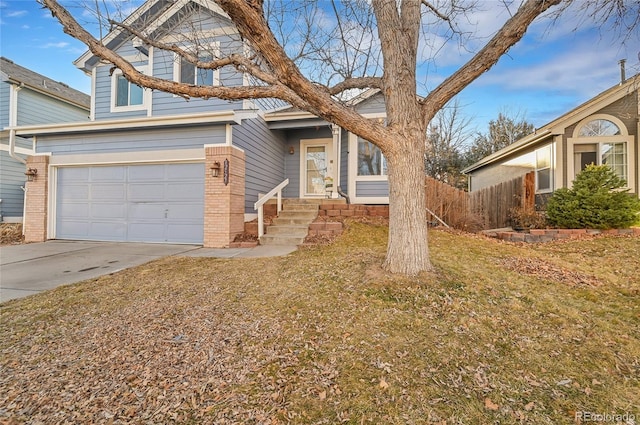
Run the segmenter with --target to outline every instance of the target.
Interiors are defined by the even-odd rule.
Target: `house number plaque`
[[[227,159],[225,159],[223,167],[223,181],[225,186],[228,185],[229,181],[229,160]]]

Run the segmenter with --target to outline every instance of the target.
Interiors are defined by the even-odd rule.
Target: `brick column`
[[[245,172],[245,155],[243,150],[230,146],[205,147],[206,163],[205,191],[204,226],[204,247],[228,247],[237,234],[244,232]],[[211,169],[216,161],[220,163],[220,173],[218,177],[211,177]],[[229,162],[229,171],[228,184],[224,185],[224,169],[225,159]]]
[[[24,224],[25,242],[42,242],[47,240],[48,195],[48,172],[49,156],[30,156],[27,160],[26,168],[37,169],[37,174],[32,182],[26,181],[26,193],[25,220]]]

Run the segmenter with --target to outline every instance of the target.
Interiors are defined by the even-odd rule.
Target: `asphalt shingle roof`
[[[25,85],[69,102],[90,109],[90,96],[84,93],[72,88],[65,84],[54,80],[23,67],[4,57],[0,57],[0,71],[8,77],[5,78],[18,83],[22,83]]]

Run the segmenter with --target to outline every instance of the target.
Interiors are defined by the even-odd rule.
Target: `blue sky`
[[[530,122],[539,127],[619,82],[620,71],[618,63],[620,59],[627,59],[627,77],[640,72],[640,31],[636,31],[623,44],[620,34],[610,31],[601,31],[592,25],[578,25],[577,15],[569,13],[553,27],[548,19],[540,19],[533,24],[523,39],[515,46],[490,70],[464,90],[459,97],[464,114],[473,118],[473,126],[479,131],[486,132],[488,121],[497,117],[500,112],[523,116]],[[47,10],[43,9],[33,0],[0,0],[0,53],[14,62],[86,93],[90,93],[90,79],[72,64],[86,49],[82,43],[63,33],[62,28]],[[431,89],[471,56],[455,46],[447,46],[429,66],[429,75],[425,74],[427,66],[420,69],[424,90]],[[487,10],[477,16],[468,29],[476,30],[480,38],[472,44],[478,45],[501,23],[507,18],[506,13],[496,13],[496,9],[491,7],[492,1],[485,1]],[[79,9],[70,9],[74,15],[80,15]],[[430,55],[427,48],[423,54]],[[63,4],[74,4],[68,1]]]

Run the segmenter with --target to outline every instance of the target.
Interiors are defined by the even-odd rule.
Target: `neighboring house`
[[[463,170],[469,177],[469,191],[476,191],[517,177],[531,171],[535,171],[536,204],[542,206],[553,191],[559,188],[570,187],[576,175],[589,164],[609,165],[615,173],[626,181],[630,192],[640,196],[640,148],[639,144],[640,126],[639,120],[640,104],[640,73],[601,93],[585,103],[538,129],[533,133],[498,151]]]
[[[227,246],[244,228],[244,222],[256,218],[255,201],[289,178],[282,196],[292,198],[326,198],[325,182],[330,181],[347,193],[352,203],[389,203],[385,160],[375,146],[306,112],[293,109],[276,100],[230,101],[215,99],[185,99],[168,93],[144,89],[130,83],[116,70],[88,51],[74,63],[92,78],[91,122],[14,127],[17,135],[35,140],[35,155],[29,159],[29,166],[38,170],[37,178],[28,184],[26,240],[68,239],[193,243],[208,246]],[[198,54],[206,58],[214,52],[243,52],[247,48],[230,20],[216,4],[207,0],[149,0],[124,21],[129,25],[144,25],[145,33],[187,47],[192,46],[187,36],[197,31],[209,39]],[[142,71],[161,78],[185,82],[230,86],[248,84],[249,77],[228,66],[216,71],[199,70],[170,53],[148,46],[116,29],[104,38],[105,45],[117,51]],[[372,119],[385,119],[381,93],[369,91],[352,100],[353,107]]]
[[[90,105],[90,97],[61,83],[36,73],[18,65],[3,56],[0,61],[0,222],[22,222],[23,216],[24,193],[26,165],[26,158],[34,153],[33,140],[15,135],[10,129],[18,126],[88,120]]]

